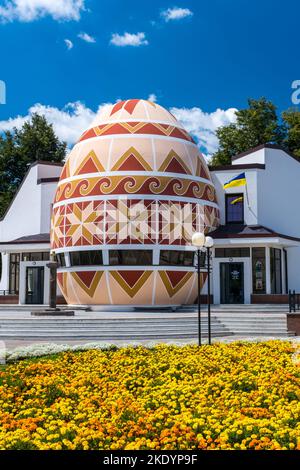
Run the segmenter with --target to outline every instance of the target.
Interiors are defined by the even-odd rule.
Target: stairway
[[[198,335],[197,306],[185,306],[174,312],[166,310],[145,310],[140,309],[128,311],[90,311],[76,310],[74,317],[55,316],[43,317],[32,317],[28,311],[0,311],[0,340],[16,339],[25,340],[44,340],[48,341],[63,340],[111,341],[124,340],[138,341],[143,340],[183,340],[196,339]],[[213,338],[220,338],[235,335],[241,337],[286,337],[292,334],[287,331],[287,306],[269,305],[213,305],[211,313],[211,329]],[[207,323],[207,309],[203,305],[201,323],[202,337],[206,338],[208,334]]]
[[[198,330],[197,316],[193,315],[186,316],[175,314],[149,314],[135,317],[123,315],[116,315],[115,319],[111,313],[109,319],[106,315],[85,313],[87,314],[77,314],[73,317],[35,317],[25,316],[21,318],[0,318],[0,340],[15,339],[29,340],[33,339],[46,340],[71,340],[106,341],[110,342],[116,340],[176,340],[197,338]],[[213,337],[222,337],[230,335],[229,331],[220,321],[212,317],[211,328]],[[203,338],[208,336],[207,319],[202,318],[201,326]]]
[[[288,307],[285,305],[252,305],[212,305],[212,315],[219,321],[234,335],[251,337],[252,336],[281,336],[285,337],[294,333],[288,332],[287,325],[287,319]],[[195,306],[186,306],[179,309],[182,313],[196,313],[197,309]],[[205,306],[201,309],[205,312],[207,311],[207,307]]]

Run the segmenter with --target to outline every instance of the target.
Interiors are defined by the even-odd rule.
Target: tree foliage
[[[54,131],[52,125],[48,123],[45,117],[35,113],[30,120],[25,122],[23,126],[19,129],[14,128],[13,131],[7,131],[0,138],[0,216],[4,214],[10,202],[29,168],[30,164],[38,160],[54,162],[62,162],[66,153],[66,143],[59,140]]]
[[[294,109],[283,112],[281,118],[278,117],[276,106],[270,101],[263,97],[257,100],[251,99],[248,100],[248,108],[236,111],[236,122],[219,128],[216,133],[219,140],[219,150],[212,156],[211,165],[225,165],[230,164],[233,156],[259,145],[269,143],[279,145],[299,156],[300,156],[300,112]]]
[[[285,127],[286,132],[285,141],[285,147],[290,151],[296,156],[300,158],[300,111],[296,109],[292,108],[282,113],[282,117]]]

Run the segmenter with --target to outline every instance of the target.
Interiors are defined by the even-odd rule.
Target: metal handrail
[[[296,293],[295,290],[291,291],[290,289],[289,292],[289,312],[295,312],[300,310],[300,293]]]
[[[18,292],[14,290],[0,290],[0,296],[18,295]]]

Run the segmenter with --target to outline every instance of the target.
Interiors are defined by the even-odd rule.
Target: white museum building
[[[248,303],[286,303],[289,289],[300,292],[300,218],[298,209],[300,198],[300,160],[277,146],[267,144],[255,148],[234,157],[229,166],[210,167],[210,174],[216,191],[220,214],[220,227],[210,233],[214,240],[214,246],[212,250],[212,295],[214,304]],[[0,223],[1,278],[0,285],[0,303],[47,304],[49,296],[49,270],[47,266],[50,255],[50,218],[55,193],[63,165],[46,162],[35,162],[30,167],[20,187]],[[224,189],[224,184],[241,174],[245,175],[246,185]],[[59,291],[58,298],[60,302],[64,301]],[[202,293],[205,297],[206,283]]]

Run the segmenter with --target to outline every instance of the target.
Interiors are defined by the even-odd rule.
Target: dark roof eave
[[[37,183],[38,185],[41,184],[51,183],[55,183],[59,182],[60,177],[51,177],[47,178],[41,178],[37,179]]]
[[[212,172],[217,171],[228,171],[239,170],[254,169],[258,169],[265,170],[265,164],[259,164],[253,163],[255,164],[245,164],[227,165],[213,166],[209,166],[209,170]]]
[[[283,238],[288,240],[300,242],[300,238],[282,234],[274,231],[263,226],[243,226],[243,230],[248,229],[253,230],[257,229],[264,230],[264,232],[256,233],[252,232],[242,233],[244,232],[225,231],[227,226],[219,226],[221,227],[210,233],[210,236],[215,239],[241,238]]]
[[[49,244],[50,242],[50,234],[48,233],[42,233],[40,234],[35,234],[18,238],[13,240],[8,241],[0,242],[0,245],[8,245],[29,244]]]

